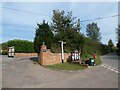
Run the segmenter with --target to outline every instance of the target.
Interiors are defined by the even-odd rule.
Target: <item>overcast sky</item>
[[[53,10],[58,9],[63,10],[66,12],[73,10],[73,15],[81,20],[93,19],[103,17],[117,15],[118,13],[118,3],[116,2],[106,2],[100,3],[96,2],[76,2],[78,3],[72,2],[44,2],[46,3],[38,2],[35,3],[31,2],[15,2],[3,2],[2,5],[2,23],[0,26],[2,26],[2,41],[0,42],[5,42],[9,40],[16,39],[21,39],[33,41],[34,40],[35,32],[35,28],[37,24],[38,23],[42,22],[43,18],[44,19],[50,23],[53,11]],[[85,28],[88,23],[94,22],[98,23],[98,27],[99,26],[102,38],[101,41],[103,44],[107,44],[109,39],[112,39],[115,45],[117,43],[116,28],[118,24],[118,17],[110,17],[112,18],[108,18],[99,20],[94,20],[86,22],[83,22],[84,27],[81,26],[81,33],[87,34],[86,33],[84,26]],[[10,8],[17,9],[15,10],[7,9],[5,7]],[[1,21],[1,16],[0,19]],[[20,10],[22,11],[19,11]],[[35,13],[32,13],[33,12]]]

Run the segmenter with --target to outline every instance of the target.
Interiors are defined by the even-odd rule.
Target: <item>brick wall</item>
[[[37,53],[15,53],[15,55],[17,58],[26,57],[31,57],[38,56]]]
[[[43,44],[41,47],[41,51],[38,58],[38,62],[42,65],[49,65],[62,63],[61,57],[61,53],[51,53],[50,49],[47,49],[46,45]],[[70,57],[71,54],[69,53],[64,53],[64,62],[67,62]]]

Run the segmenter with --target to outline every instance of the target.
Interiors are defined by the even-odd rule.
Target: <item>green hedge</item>
[[[16,40],[11,40],[7,42],[8,46],[8,47],[15,46],[15,52],[20,53],[29,53],[34,52],[33,43],[33,42],[25,40],[24,40],[14,39]]]
[[[7,50],[3,50],[1,54],[0,52],[0,55],[7,55],[8,53],[8,51]]]
[[[100,47],[101,49],[101,55],[104,55],[109,53],[110,51],[109,47],[107,45],[103,44],[102,43]]]

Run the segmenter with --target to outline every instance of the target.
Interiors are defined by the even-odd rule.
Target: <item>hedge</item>
[[[8,51],[7,50],[3,50],[0,54],[1,55],[7,55],[8,53]]]
[[[8,43],[8,47],[15,46],[15,52],[20,53],[30,53],[34,52],[33,43],[33,42],[25,40],[24,40],[14,39],[16,40],[11,40],[6,43]]]

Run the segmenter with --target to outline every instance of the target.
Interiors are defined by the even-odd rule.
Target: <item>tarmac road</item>
[[[108,65],[116,69],[117,71],[118,69],[118,55],[117,57],[116,53],[112,53],[105,55],[101,57],[101,59],[103,63]],[[119,58],[120,58],[120,57],[119,56]]]
[[[8,56],[3,56],[2,61],[2,87],[5,88],[118,88],[118,73],[115,72],[101,65],[86,69],[87,70],[79,71],[55,71],[48,69],[47,69],[43,67],[38,64],[34,64],[32,60],[25,58],[27,59],[18,59],[14,58],[14,59],[6,57]],[[109,60],[108,58],[112,55],[108,55],[101,58],[104,60]],[[115,56],[114,58],[116,58]]]

